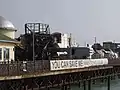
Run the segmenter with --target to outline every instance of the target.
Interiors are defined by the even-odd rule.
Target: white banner
[[[79,68],[83,68],[91,66],[95,66],[108,64],[108,59],[77,59],[73,60],[51,60],[50,63],[50,70],[59,70],[72,69]]]

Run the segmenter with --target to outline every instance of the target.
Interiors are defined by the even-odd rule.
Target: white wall
[[[62,48],[67,48],[69,45],[68,35],[66,34],[61,34],[61,43],[58,43],[59,47]]]
[[[69,41],[70,35],[66,34],[61,34],[61,43],[58,43],[59,47],[61,48],[65,48],[69,47]],[[74,41],[72,37],[71,40],[71,47],[78,47],[78,45],[75,40]]]

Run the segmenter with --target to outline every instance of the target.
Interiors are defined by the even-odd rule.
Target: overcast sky
[[[120,0],[0,0],[0,15],[11,21],[15,26],[18,30],[16,34],[17,37],[20,33],[24,33],[24,24],[28,22],[40,22],[44,23],[49,24],[52,29],[51,32],[57,31],[65,33],[72,33],[72,34],[80,45],[84,45],[85,42],[89,43],[93,43],[94,41],[94,37],[97,37],[97,42],[109,41],[113,41],[114,40],[118,42],[120,42]]]

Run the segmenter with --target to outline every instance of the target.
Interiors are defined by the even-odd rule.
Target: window
[[[2,60],[2,48],[0,48],[0,60]]]
[[[4,60],[9,60],[9,48],[4,48]]]

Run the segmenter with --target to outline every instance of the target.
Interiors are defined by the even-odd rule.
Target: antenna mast
[[[70,32],[69,42],[70,52],[70,57],[72,60],[72,41],[71,43],[72,36]]]
[[[95,38],[95,44],[96,42],[96,36]]]

